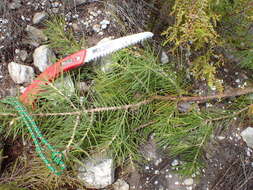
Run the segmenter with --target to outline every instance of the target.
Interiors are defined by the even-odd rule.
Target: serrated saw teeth
[[[84,62],[89,62],[91,61],[107,55],[119,50],[143,41],[149,38],[151,38],[153,37],[153,33],[149,32],[143,32],[141,33],[135,34],[123,37],[113,40],[107,41],[103,43],[87,49],[86,57]]]

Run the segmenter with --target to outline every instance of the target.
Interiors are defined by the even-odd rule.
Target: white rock
[[[123,180],[122,179],[118,179],[113,185],[113,189],[116,190],[129,190],[129,188],[130,188],[128,183],[127,183]]]
[[[24,93],[26,89],[24,86],[21,86],[19,89],[21,93]]]
[[[173,159],[173,163],[172,161],[171,166],[175,166],[179,165],[179,161],[175,159],[174,161]]]
[[[91,11],[90,14],[95,17],[99,16],[98,15],[98,13]]]
[[[248,147],[253,148],[253,128],[251,127],[249,127],[247,128],[241,132],[241,135],[243,139],[247,145]]]
[[[33,19],[33,24],[38,24],[42,22],[43,21],[48,18],[48,14],[47,13],[43,11],[44,12],[38,12],[34,14]]]
[[[161,59],[160,60],[162,64],[165,64],[169,62],[169,58],[167,54],[163,51],[162,51],[161,55]]]
[[[183,185],[189,186],[193,185],[194,181],[192,178],[188,178],[186,179],[185,179],[183,183],[185,184]]]
[[[86,187],[89,188],[94,188],[98,189],[100,188],[104,188],[107,186],[112,184],[114,180],[114,164],[113,159],[109,158],[98,157],[94,157],[86,160],[82,163],[84,164],[78,168],[79,173],[78,174],[78,178],[83,181]]]
[[[216,138],[221,141],[225,139],[225,137],[223,136],[217,136]]]
[[[32,67],[19,64],[15,63],[16,62],[12,62],[8,64],[8,70],[11,77],[14,82],[18,84],[27,83],[33,82],[32,81],[34,77],[34,71]]]
[[[100,24],[103,25],[109,25],[110,23],[110,21],[105,19],[101,21]]]
[[[102,30],[103,29],[106,29],[108,27],[106,26],[108,25],[105,24],[101,25]]]
[[[33,54],[33,61],[35,62],[33,62],[36,67],[42,72],[49,66],[53,63],[52,62],[55,58],[55,56],[51,49],[46,45],[43,45],[35,49],[34,53]]]

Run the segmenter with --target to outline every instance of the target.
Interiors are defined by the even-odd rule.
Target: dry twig
[[[43,117],[48,116],[57,116],[76,115],[80,115],[84,113],[91,113],[107,111],[125,110],[139,108],[140,106],[148,104],[155,100],[166,101],[190,102],[195,102],[202,103],[210,100],[217,99],[227,98],[232,97],[253,93],[253,88],[247,88],[243,89],[236,89],[213,95],[207,96],[187,96],[183,97],[169,96],[160,96],[158,95],[150,97],[150,98],[134,104],[123,105],[121,106],[106,107],[96,108],[79,111],[72,112],[54,113],[44,113],[30,114],[33,116],[39,116]],[[0,113],[0,116],[13,116],[13,117],[17,116],[17,114],[9,113]],[[249,105],[245,108],[238,112],[242,112],[248,109]],[[76,110],[76,107],[72,105],[72,108],[73,106]]]

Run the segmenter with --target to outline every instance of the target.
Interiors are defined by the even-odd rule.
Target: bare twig
[[[188,96],[184,97],[166,96],[153,96],[153,99],[160,100],[171,100],[175,101],[175,100],[183,102],[204,102],[215,99],[218,99],[231,97],[243,95],[251,93],[253,93],[253,88],[248,88],[242,89],[238,88],[240,89],[235,89],[227,91],[223,93],[219,93],[214,95],[206,96],[194,96],[190,97]]]
[[[243,112],[248,110],[250,106],[253,106],[253,104],[249,105],[242,109],[236,112],[229,115],[223,116],[216,118],[206,120],[206,123],[216,121],[227,119],[233,117],[242,113]]]
[[[76,121],[74,126],[73,131],[71,138],[68,143],[66,147],[66,151],[68,151],[69,150],[71,145],[74,141],[75,136],[77,128],[80,122],[80,116],[79,114],[76,118]]]
[[[247,88],[243,89],[236,89],[213,95],[207,96],[187,96],[183,97],[169,96],[160,96],[158,95],[150,97],[150,98],[134,104],[131,104],[119,106],[106,107],[96,108],[79,111],[72,112],[54,113],[44,113],[30,114],[33,116],[42,116],[40,117],[49,116],[57,116],[76,115],[80,115],[84,113],[91,113],[107,111],[125,110],[139,108],[140,106],[148,104],[155,100],[168,101],[189,102],[198,102],[198,103],[202,102],[202,103],[210,100],[217,99],[232,97],[236,96],[245,95],[251,93],[253,93],[253,88]],[[17,116],[17,114],[9,113],[0,113],[0,116]],[[241,111],[242,112],[248,109],[248,106]],[[73,108],[77,109],[76,107]]]

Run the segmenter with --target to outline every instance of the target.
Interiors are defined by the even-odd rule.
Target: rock
[[[88,188],[96,188],[94,189],[104,188],[107,186],[112,184],[114,180],[114,164],[113,159],[104,157],[100,157],[96,156],[95,157],[84,160],[82,165],[78,168],[78,178],[86,184],[84,185]]]
[[[53,61],[56,59],[55,55],[51,49],[46,45],[39,46],[41,47],[36,48],[33,54],[33,63],[42,73],[48,66],[52,65]]]
[[[27,83],[33,82],[32,81],[34,77],[34,71],[32,67],[19,64],[15,63],[16,62],[12,62],[8,64],[8,70],[11,77],[14,82],[18,84]]]
[[[27,43],[36,47],[37,47],[43,42],[47,40],[47,38],[44,34],[42,30],[38,29],[35,27],[28,25],[27,24],[26,30],[28,34],[28,40],[24,41]]]
[[[106,23],[105,25],[104,23],[101,27],[102,29],[106,29],[107,27]]]
[[[183,185],[189,186],[193,185],[194,181],[192,178],[188,178],[186,179],[185,179],[183,183],[185,184]]]
[[[105,19],[101,21],[100,24],[103,25],[109,25],[110,23],[110,21]]]
[[[124,181],[125,180],[119,179],[113,184],[113,189],[116,190],[129,190],[129,184]]]
[[[91,86],[88,86],[86,82],[79,82],[78,85],[78,89],[79,89],[81,93],[87,93],[89,91],[90,87]]]
[[[241,132],[241,135],[244,141],[247,145],[248,147],[253,148],[253,128],[251,127],[249,127],[247,128]]]
[[[163,51],[162,51],[160,60],[162,64],[170,63],[169,62],[169,58],[167,54]]]
[[[106,29],[107,27],[110,23],[110,21],[105,19],[104,20],[100,22],[101,27],[102,29]]]
[[[26,50],[20,50],[18,53],[18,55],[21,61],[25,62],[28,57],[28,54]]]
[[[100,33],[101,28],[100,30],[100,25],[96,24],[92,26],[93,31],[98,33],[99,31]]]
[[[179,111],[185,113],[185,112],[189,112],[191,109],[192,111],[193,105],[191,102],[181,102],[183,103],[179,103],[177,106]]]
[[[13,10],[17,9],[21,7],[21,0],[13,0],[12,2],[8,3],[8,8]]]
[[[22,95],[25,91],[26,89],[24,86],[20,86],[19,90]]]
[[[47,13],[43,11],[44,12],[38,12],[34,14],[33,18],[32,22],[33,20],[33,24],[38,24],[42,22],[48,18],[48,14]]]
[[[172,167],[177,166],[179,165],[179,161],[175,159],[174,161],[173,159],[173,163],[172,161],[171,166],[174,166]]]
[[[225,137],[223,136],[217,136],[216,138],[221,141],[225,139]]]

